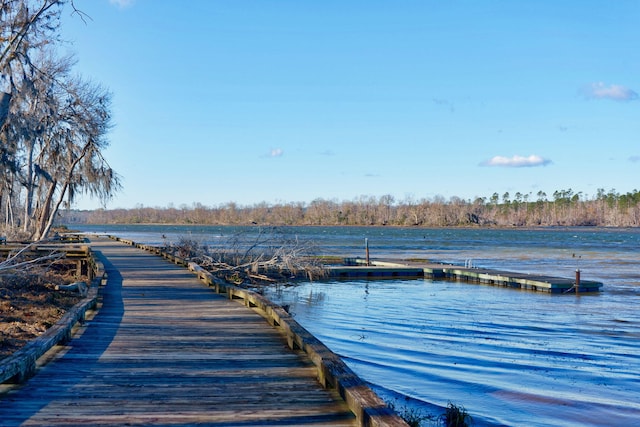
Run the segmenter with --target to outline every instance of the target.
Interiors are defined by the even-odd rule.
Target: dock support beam
[[[370,260],[369,251],[368,238],[365,238],[365,256],[366,266],[370,266]]]
[[[575,284],[575,291],[576,295],[579,294],[580,282],[580,270],[578,269],[576,269]]]

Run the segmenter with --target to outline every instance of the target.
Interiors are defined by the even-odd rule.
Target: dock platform
[[[424,263],[394,260],[370,260],[368,265],[364,258],[347,258],[344,265],[327,267],[330,277],[338,279],[368,279],[413,278],[444,279],[472,283],[484,284],[556,294],[565,293],[590,293],[602,291],[603,283],[589,280],[580,280],[579,287],[576,288],[576,280],[572,278],[564,278],[545,275],[521,273],[437,263]]]

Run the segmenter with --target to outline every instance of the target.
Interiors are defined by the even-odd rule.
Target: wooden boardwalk
[[[96,239],[91,246],[99,253],[109,278],[107,286],[102,288],[103,300],[97,315],[84,324],[67,346],[56,346],[49,356],[50,362],[39,368],[37,374],[23,385],[12,386],[0,394],[0,426],[134,425],[191,425],[236,426],[262,425],[347,426],[356,425],[356,419],[337,393],[323,389],[318,382],[316,367],[299,352],[295,353],[290,350],[284,337],[258,314],[209,290],[190,272],[142,250],[107,239]]]

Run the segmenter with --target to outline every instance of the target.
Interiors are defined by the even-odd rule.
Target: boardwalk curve
[[[286,339],[254,312],[205,288],[192,273],[139,249],[106,239],[96,239],[91,245],[105,266],[108,276],[107,286],[103,288],[101,306],[96,316],[83,325],[73,339],[65,345],[56,347],[51,362],[40,368],[36,376],[0,395],[0,418],[3,426],[32,425],[201,425],[224,426],[269,425],[321,425],[356,426],[356,419],[336,393],[323,389],[316,379],[316,370],[311,361],[289,350]]]

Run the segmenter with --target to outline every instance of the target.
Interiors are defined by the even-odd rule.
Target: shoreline
[[[530,231],[589,230],[612,230],[616,231],[627,230],[640,230],[640,226],[583,226],[579,225],[573,226],[558,225],[546,226],[476,226],[444,226],[440,227],[428,226],[384,225],[326,225],[304,224],[299,225],[279,224],[219,224],[199,223],[195,224],[179,223],[157,223],[153,222],[145,223],[137,223],[116,222],[112,223],[96,223],[72,224],[77,227],[78,226],[98,227],[103,226],[124,226],[139,227],[148,226],[189,227],[238,227],[257,228],[261,227],[290,228],[302,227],[307,228],[353,228],[386,229],[431,230],[509,230]],[[69,224],[61,224],[67,227],[66,233],[71,233],[82,232],[73,228]]]

